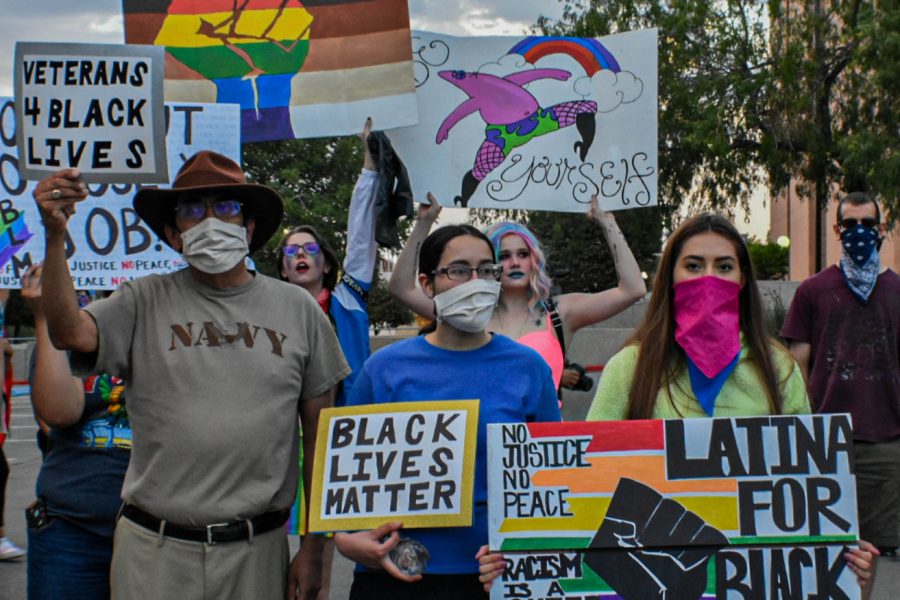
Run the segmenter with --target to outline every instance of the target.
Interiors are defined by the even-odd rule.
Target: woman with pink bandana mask
[[[670,236],[661,259],[645,317],[620,352],[609,360],[587,419],[604,420],[725,416],[730,417],[779,414],[802,414],[811,412],[801,372],[786,349],[768,335],[761,298],[745,241],[731,223],[719,215],[705,214],[689,219]]]
[[[720,215],[706,213],[687,220],[668,238],[656,275],[653,291],[643,320],[621,350],[608,361],[586,420],[613,420],[755,416],[811,413],[801,370],[786,349],[768,334],[760,294],[746,243],[734,226]],[[873,556],[879,552],[872,544],[863,541],[844,556],[867,597]],[[486,546],[479,552],[481,579],[487,589],[504,568],[503,555],[488,553]]]

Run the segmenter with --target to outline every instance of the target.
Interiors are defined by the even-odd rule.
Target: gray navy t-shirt
[[[301,288],[258,274],[244,287],[222,290],[199,283],[187,269],[169,275],[144,277],[124,284],[115,295],[87,307],[99,329],[99,347],[96,355],[73,355],[74,367],[119,375],[125,380],[129,396],[128,408],[133,434],[132,456],[122,491],[125,500],[161,518],[180,524],[200,525],[249,517],[292,506],[298,486],[298,411],[301,401],[323,394],[350,373],[331,325],[314,299]]]

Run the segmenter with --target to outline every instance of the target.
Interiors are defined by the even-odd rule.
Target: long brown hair
[[[652,417],[659,393],[664,388],[669,401],[673,401],[669,387],[686,364],[685,354],[675,340],[675,330],[673,293],[674,269],[686,241],[696,235],[708,232],[719,234],[734,245],[744,282],[739,298],[739,315],[740,327],[760,378],[766,391],[770,414],[781,414],[783,401],[779,379],[772,355],[772,348],[787,352],[767,333],[761,297],[745,240],[731,223],[721,215],[706,213],[694,217],[683,223],[668,239],[656,274],[652,295],[643,320],[625,344],[637,344],[639,349],[634,378],[629,396],[628,419],[648,419]]]

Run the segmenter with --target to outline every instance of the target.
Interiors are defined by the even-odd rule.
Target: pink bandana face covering
[[[706,276],[683,281],[673,286],[674,296],[675,340],[704,375],[711,378],[715,376],[731,363],[740,350],[739,301],[740,284],[714,276]]]

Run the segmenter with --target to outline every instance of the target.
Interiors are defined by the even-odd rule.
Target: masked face
[[[438,267],[430,277],[420,273],[420,282],[426,294],[434,299],[438,321],[462,331],[473,333],[485,330],[495,307],[499,295],[500,285],[495,276],[492,252],[489,245],[484,240],[471,235],[461,235],[450,240],[444,248]]]
[[[708,377],[713,377],[723,370],[734,358],[740,349],[739,296],[741,286],[736,282],[713,276],[705,276],[686,280],[674,285],[674,313],[676,341],[699,369]]]
[[[218,274],[226,272],[235,266],[249,254],[247,229],[243,226],[225,222],[216,218],[207,218],[196,225],[181,233],[182,253],[186,261],[193,267],[207,274]]]
[[[498,301],[501,285],[499,281],[483,279],[474,279],[436,295],[434,299],[438,321],[446,323],[459,330],[471,333],[483,332],[488,324]]]

